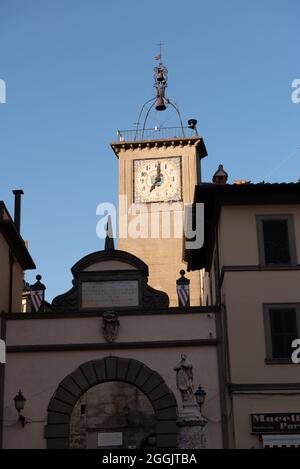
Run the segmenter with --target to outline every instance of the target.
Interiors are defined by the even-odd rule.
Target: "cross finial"
[[[160,54],[162,58],[162,46],[165,44],[160,40],[159,44],[158,44],[160,48]]]
[[[160,40],[159,44],[157,44],[159,47],[160,52],[158,56],[155,57],[155,60],[159,60],[160,63],[162,63],[162,49],[163,45],[166,45]]]

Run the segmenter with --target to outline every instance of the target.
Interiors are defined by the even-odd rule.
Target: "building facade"
[[[34,269],[35,265],[28,251],[26,244],[20,234],[21,208],[21,196],[24,191],[14,190],[15,200],[15,212],[13,220],[4,202],[0,200],[0,311],[1,315],[0,328],[0,390],[0,440],[2,440],[3,424],[3,405],[5,381],[5,362],[7,358],[5,338],[6,336],[6,324],[3,318],[5,314],[12,314],[13,311],[21,311],[22,295],[24,283],[24,272],[28,269]]]
[[[221,184],[201,184],[196,188],[195,201],[205,203],[205,243],[202,249],[188,253],[190,269],[201,269],[204,302],[208,305],[218,305],[221,310],[222,325],[221,330],[224,361],[224,385],[227,390],[227,417],[230,448],[257,448],[275,446],[300,446],[300,365],[292,361],[292,356],[297,357],[296,343],[292,346],[293,341],[300,338],[300,292],[299,288],[300,274],[300,184],[226,184],[224,180]]]
[[[168,295],[148,285],[148,266],[134,255],[118,250],[108,249],[90,254],[79,261],[72,269],[74,280],[70,291],[55,298],[52,303],[52,312],[2,315],[6,331],[7,355],[4,403],[3,448],[93,448],[102,447],[150,448],[187,448],[196,443],[201,431],[201,424],[205,423],[205,447],[222,448],[222,424],[219,374],[219,342],[216,331],[219,311],[213,307],[169,308]],[[208,395],[203,410],[203,417],[195,415],[196,402],[193,394],[200,383]],[[20,388],[27,401],[20,422],[13,399]],[[189,385],[185,384],[187,367],[189,371]],[[196,435],[190,435],[191,428]]]
[[[15,219],[13,220],[3,201],[0,201],[0,275],[1,282],[0,297],[0,311],[8,312],[21,310],[21,303],[24,279],[24,271],[31,269],[35,269],[35,265],[28,251],[26,244],[20,234],[20,198],[22,191],[15,191]]]

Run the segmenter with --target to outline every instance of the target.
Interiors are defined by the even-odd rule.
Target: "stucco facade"
[[[207,200],[207,224],[214,211],[215,217],[211,222],[211,230],[206,233],[213,241],[210,246],[206,244],[201,253],[191,255],[189,266],[206,268],[201,271],[204,300],[209,305],[219,305],[222,311],[222,340],[225,360],[224,365],[226,372],[224,384],[228,390],[227,407],[228,435],[231,448],[261,448],[268,433],[267,429],[254,432],[251,423],[251,414],[275,414],[280,418],[293,418],[300,411],[300,365],[292,362],[291,357],[293,348],[286,358],[272,357],[271,328],[269,321],[269,308],[297,309],[300,302],[299,288],[300,276],[300,211],[299,200],[300,184],[258,185],[247,184],[241,187],[225,185],[219,187],[215,185],[198,186],[197,200]],[[265,265],[261,258],[262,243],[258,223],[261,218],[272,219],[290,219],[293,232],[289,234],[290,249],[295,255],[290,263]],[[282,427],[282,431],[276,430],[266,438],[272,443],[274,436],[274,446],[280,436],[284,435],[284,443],[288,446],[294,437],[300,441],[300,428],[294,427],[294,434]]]
[[[17,311],[21,310],[21,301],[23,288],[24,270],[36,268],[28,252],[27,248],[16,227],[16,226],[7,209],[4,202],[0,201],[0,277],[1,281],[0,298],[0,311]]]
[[[3,421],[3,405],[5,381],[5,373],[7,354],[5,338],[6,338],[6,325],[4,318],[4,314],[12,314],[12,311],[21,311],[22,294],[24,281],[24,271],[28,269],[34,269],[35,265],[20,234],[20,198],[22,191],[14,191],[15,195],[15,219],[13,220],[6,207],[3,201],[0,201],[0,311],[1,315],[0,326],[0,350],[1,354],[0,358],[0,421],[3,422],[0,426],[0,443],[2,440],[4,423]]]
[[[206,431],[208,448],[222,448],[222,440],[218,354],[219,341],[216,330],[219,311],[215,308],[167,308],[167,295],[147,286],[143,279],[147,271],[146,265],[130,254],[112,250],[95,253],[79,261],[72,270],[76,280],[72,290],[52,301],[53,311],[49,313],[4,314],[8,356],[5,377],[3,448],[68,448],[70,443],[70,419],[74,408],[86,391],[107,382],[123,382],[141,390],[150,401],[155,413],[156,447],[178,447],[178,431],[177,420],[182,408],[182,400],[176,384],[176,375],[174,368],[184,352],[192,364],[195,386],[201,384],[207,393],[207,403],[202,410],[208,420]],[[80,289],[83,281],[111,281],[115,278],[119,284],[134,276],[140,278],[141,298],[140,306],[115,309],[119,322],[118,334],[114,342],[108,342],[103,333],[103,308],[86,309],[80,301]],[[24,428],[19,424],[13,398],[20,387],[26,399],[26,406],[23,413],[27,422]]]

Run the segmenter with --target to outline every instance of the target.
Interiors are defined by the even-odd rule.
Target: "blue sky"
[[[131,129],[142,104],[153,95],[153,58],[158,52],[157,42],[164,41],[164,61],[169,70],[168,95],[179,104],[184,122],[192,116],[198,119],[198,126],[207,146],[208,156],[203,163],[203,179],[209,182],[218,164],[222,162],[231,179],[247,178],[253,181],[296,181],[300,176],[300,134],[299,130],[300,104],[293,104],[291,82],[300,76],[299,39],[300,4],[298,0],[188,0],[141,1],[133,0],[0,0],[0,79],[6,80],[7,104],[0,104],[0,196],[13,213],[12,189],[23,189],[22,235],[29,243],[31,253],[37,265],[37,272],[27,272],[26,279],[31,283],[38,272],[47,286],[47,300],[71,288],[70,267],[84,255],[102,248],[103,242],[96,237],[96,205],[102,202],[117,202],[117,161],[108,144],[115,139],[116,129]]]

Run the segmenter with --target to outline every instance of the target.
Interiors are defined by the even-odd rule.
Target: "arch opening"
[[[99,448],[106,449],[112,446],[115,448],[139,448],[142,442],[155,433],[155,413],[150,401],[138,388],[130,384],[118,381],[109,381],[111,382],[102,383],[92,387],[82,395],[75,405],[72,412],[70,420],[70,436],[69,443],[71,449],[92,449]]]
[[[81,365],[61,382],[49,403],[47,423],[45,434],[48,449],[63,449],[72,447],[72,439],[70,444],[70,439],[72,427],[72,412],[77,409],[84,412],[84,408],[75,406],[84,405],[83,398],[90,389],[107,382],[106,386],[122,386],[125,395],[131,396],[133,388],[136,397],[146,411],[144,418],[150,410],[149,404],[151,404],[154,430],[150,427],[147,435],[141,435],[140,441],[145,441],[149,435],[155,435],[155,447],[160,448],[176,448],[178,431],[177,423],[177,403],[173,394],[159,374],[137,360],[110,356],[102,359],[89,361]],[[125,441],[130,445],[130,439]],[[149,425],[151,420],[149,417]]]

